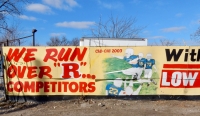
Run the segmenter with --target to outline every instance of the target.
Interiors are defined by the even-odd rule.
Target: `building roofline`
[[[102,37],[97,38],[99,37],[83,37],[79,40],[82,41],[85,39],[92,40],[120,40],[127,41],[125,40],[129,41],[127,40],[133,40],[144,41],[147,39],[143,38],[110,38],[104,37],[106,38]]]

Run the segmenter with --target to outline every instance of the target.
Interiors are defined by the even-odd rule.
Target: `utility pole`
[[[35,29],[32,30],[33,36],[32,34],[33,38],[33,46],[35,46],[35,32],[37,32],[37,30]]]

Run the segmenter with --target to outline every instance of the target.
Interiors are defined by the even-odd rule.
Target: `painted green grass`
[[[129,64],[125,61],[120,59],[114,58],[108,58],[104,60],[103,63],[105,63],[104,73],[115,71],[123,70],[126,69],[131,68],[130,64]],[[142,95],[152,95],[156,94],[157,86],[152,83],[148,86],[147,87],[147,83],[143,83],[142,85],[142,89],[141,89],[139,94]],[[117,78],[122,78],[123,80],[126,79],[131,79],[132,76],[126,75],[125,76],[122,72],[119,72],[115,73],[105,74],[104,78],[107,80],[113,80]],[[158,75],[157,73],[153,73],[152,78],[153,79],[158,83]],[[103,86],[102,90],[105,95],[105,88],[108,83],[113,83],[109,81],[106,81]],[[136,90],[140,85],[141,84],[137,83],[133,85],[133,90]],[[142,74],[141,79],[145,79],[143,78],[144,74]],[[122,85],[122,89],[124,86],[125,85]]]
[[[125,61],[120,59],[114,58],[107,58],[109,59],[105,59],[104,62],[105,64],[106,62],[106,68],[105,66],[104,71],[105,73],[109,72],[122,70],[126,69],[131,68],[130,64],[129,64]],[[123,73],[119,72],[117,73],[113,73],[105,75],[105,79],[113,79],[113,80],[117,78],[121,78],[123,79],[127,78],[131,78],[131,76],[124,75]]]
[[[152,83],[148,86],[147,87],[147,83],[144,83],[142,86],[142,88],[139,94],[142,95],[153,95],[157,94],[157,85],[156,85]],[[158,78],[158,74],[154,72],[152,75],[152,80],[153,78],[158,85],[158,80],[159,82]],[[143,77],[142,75],[142,79],[145,79]]]
[[[109,72],[114,71],[121,70],[129,68],[131,68],[130,64],[129,64],[125,61],[121,59],[113,58],[108,58],[103,61],[103,62],[107,64],[109,67],[104,68],[106,69],[105,72]]]

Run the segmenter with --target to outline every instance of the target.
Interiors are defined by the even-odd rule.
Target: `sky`
[[[45,46],[47,41],[52,37],[57,36],[61,37],[64,36],[69,39],[85,37],[91,37],[91,33],[90,28],[99,22],[100,16],[103,20],[107,20],[111,15],[111,14],[115,17],[133,17],[137,20],[134,26],[142,27],[146,27],[139,33],[138,37],[148,39],[148,45],[151,45],[155,43],[160,41],[160,39],[176,40],[178,45],[198,45],[195,41],[191,41],[190,36],[192,34],[197,30],[200,25],[200,0],[34,0],[29,3],[23,6],[23,11],[21,15],[14,18],[16,22],[20,25],[20,28],[23,33],[22,36],[27,36],[32,34],[32,29],[36,29],[38,30],[35,34],[36,43],[38,43]],[[13,24],[13,20],[10,20],[9,24]]]

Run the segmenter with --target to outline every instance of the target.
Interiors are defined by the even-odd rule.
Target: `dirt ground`
[[[18,102],[5,101],[4,99],[1,99],[0,106],[0,115],[5,116],[103,116],[101,115],[107,116],[105,115],[112,116],[120,116],[124,115],[129,116],[148,116],[183,116],[189,115],[194,116],[199,116],[200,114],[200,101],[198,100],[153,100],[155,101],[149,100],[133,100],[123,99],[125,100],[119,99],[107,99],[103,98],[105,99],[76,99],[60,101],[38,102],[26,102],[22,103]]]

